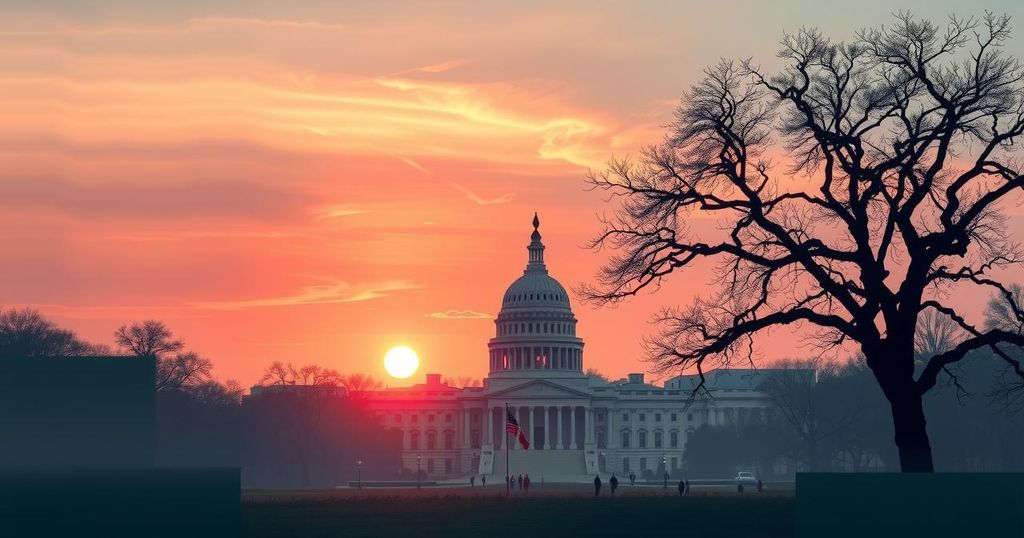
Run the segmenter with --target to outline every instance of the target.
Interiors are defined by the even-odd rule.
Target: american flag
[[[524,449],[529,449],[529,442],[526,437],[525,433],[519,425],[515,417],[509,412],[507,412],[506,432],[515,435],[518,441]]]
[[[507,415],[506,432],[514,435],[518,435],[520,431],[519,425],[515,417],[509,412]]]

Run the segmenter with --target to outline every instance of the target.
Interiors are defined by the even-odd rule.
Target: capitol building
[[[488,374],[481,387],[456,388],[443,383],[440,374],[427,374],[424,383],[404,388],[391,388],[368,394],[368,403],[386,427],[399,429],[403,435],[402,465],[407,469],[441,479],[480,474],[500,481],[505,473],[507,453],[512,474],[527,473],[536,480],[568,479],[611,473],[644,475],[647,470],[658,476],[681,467],[688,436],[701,425],[728,425],[760,416],[769,404],[765,395],[755,390],[764,372],[741,369],[711,371],[706,376],[710,397],[690,401],[690,395],[697,382],[694,376],[677,376],[658,386],[646,382],[642,373],[629,374],[626,379],[610,382],[585,374],[585,343],[565,288],[548,273],[538,219],[535,214],[525,270],[505,291],[495,323],[495,335],[487,343]],[[506,403],[529,439],[529,449],[523,449],[505,430]]]

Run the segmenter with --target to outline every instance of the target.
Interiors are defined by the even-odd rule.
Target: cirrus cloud
[[[470,310],[448,309],[450,310],[428,313],[426,317],[437,319],[491,319],[491,316],[485,313]]]

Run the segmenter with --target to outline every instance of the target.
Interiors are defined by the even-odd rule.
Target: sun
[[[400,345],[392,348],[387,352],[384,358],[384,366],[386,370],[391,376],[401,379],[405,379],[413,375],[417,370],[419,363],[419,359],[417,353],[408,346]]]

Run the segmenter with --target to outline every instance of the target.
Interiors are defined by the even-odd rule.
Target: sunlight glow
[[[404,379],[408,378],[416,372],[419,364],[419,358],[415,351],[408,346],[400,345],[389,350],[385,356],[384,361],[384,365],[387,372],[392,376],[399,379]]]

